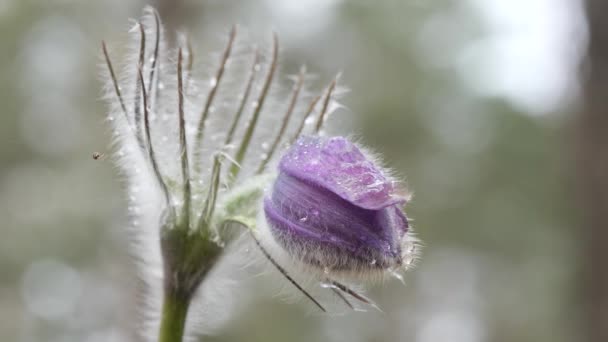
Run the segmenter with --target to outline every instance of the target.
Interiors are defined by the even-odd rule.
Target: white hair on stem
[[[170,48],[158,12],[147,6],[140,21],[134,22],[128,36],[127,53],[114,64],[112,50],[102,41],[104,97],[108,105],[108,120],[112,128],[114,159],[127,189],[130,224],[127,231],[131,244],[130,253],[136,263],[137,275],[141,282],[141,338],[154,341],[159,329],[163,287],[172,282],[174,274],[167,274],[167,262],[160,243],[162,233],[174,226],[185,226],[189,232],[208,230],[211,241],[221,248],[228,242],[222,224],[234,203],[242,200],[251,194],[251,198],[241,203],[238,211],[254,221],[257,214],[257,203],[269,178],[264,176],[286,144],[312,128],[309,119],[316,113],[331,114],[335,97],[330,90],[315,97],[309,89],[310,80],[304,67],[300,70],[290,91],[286,90],[279,76],[279,48],[277,36],[273,35],[270,51],[252,46],[239,36],[236,25],[230,30],[225,46],[217,59],[211,61],[197,57],[186,34],[179,35],[177,48]],[[219,310],[225,312],[227,303],[215,300],[228,297],[216,292],[226,291],[232,262],[218,261],[200,287],[200,279],[193,279],[192,301],[186,334],[191,337],[213,328],[223,319],[214,320]],[[196,68],[202,64],[213,65],[207,68]],[[251,179],[258,180],[252,187]],[[336,87],[333,81],[329,89]]]

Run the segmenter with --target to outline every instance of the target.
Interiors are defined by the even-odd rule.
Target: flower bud
[[[408,198],[399,194],[394,181],[354,144],[344,137],[319,138],[306,136],[299,139],[280,160],[277,179],[264,202],[265,215],[271,234],[288,253],[308,265],[325,270],[352,272],[357,271],[395,269],[403,264],[409,250],[403,251],[409,226],[407,218],[401,209]]]

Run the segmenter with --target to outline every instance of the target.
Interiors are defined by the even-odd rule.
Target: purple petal
[[[343,137],[334,137],[327,139],[315,137],[301,137],[282,159],[279,166],[280,171],[302,180],[310,184],[325,188],[331,191],[342,198],[362,208],[369,209],[380,209],[388,206],[405,202],[405,198],[396,194],[394,184],[362,153],[358,147]]]
[[[324,140],[313,138],[300,139],[281,161],[278,175],[271,192],[264,202],[264,211],[272,234],[286,250],[309,264],[336,269],[386,268],[401,264],[401,242],[408,229],[408,221],[400,207],[404,199],[393,194],[392,184],[371,161],[367,160],[357,147],[344,138],[338,137]],[[371,187],[368,177],[375,179]]]

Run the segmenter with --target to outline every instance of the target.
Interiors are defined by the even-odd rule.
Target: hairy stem
[[[165,293],[161,316],[161,322],[158,342],[181,342],[183,338],[187,314],[190,302],[187,296],[180,296],[179,294],[172,291],[168,291]]]

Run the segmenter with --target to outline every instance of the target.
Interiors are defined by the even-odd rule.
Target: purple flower
[[[408,199],[400,194],[393,180],[354,144],[344,137],[325,138],[305,136],[299,139],[286,153],[280,161],[278,169],[279,173],[273,187],[264,202],[264,211],[272,235],[287,252],[308,265],[335,271],[357,271],[395,269],[408,262],[407,255],[411,250],[404,251],[409,224],[402,208]]]

